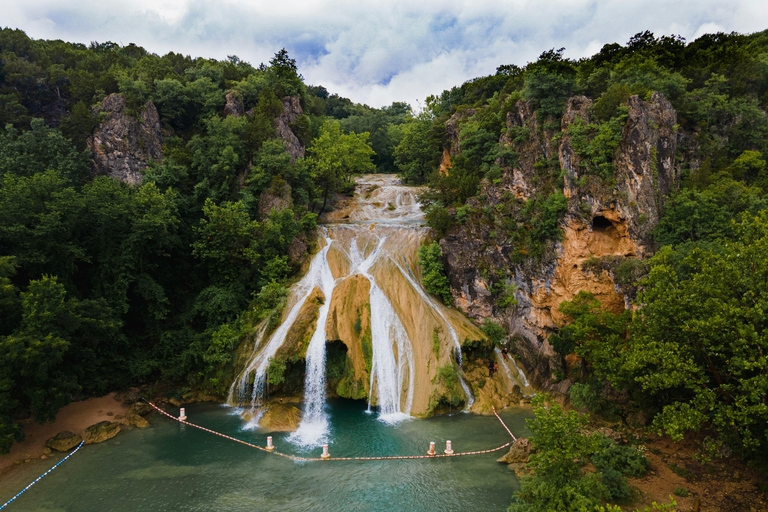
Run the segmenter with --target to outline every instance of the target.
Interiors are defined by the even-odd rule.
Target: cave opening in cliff
[[[592,219],[591,228],[591,232],[589,236],[588,248],[594,256],[599,257],[608,254],[615,254],[619,249],[621,237],[616,225],[607,218],[601,215],[597,215]]]
[[[610,220],[601,215],[593,217],[592,224],[592,231],[595,232],[600,231],[604,232],[609,231],[613,228],[614,231],[615,228]]]

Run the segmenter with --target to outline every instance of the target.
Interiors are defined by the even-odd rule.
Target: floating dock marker
[[[446,455],[450,455],[454,454],[454,451],[452,449],[451,442],[452,441],[448,440],[446,442],[446,448],[444,452]]]
[[[186,421],[187,417],[185,413],[185,408],[181,408],[180,411],[179,420],[182,421]]]
[[[273,438],[270,436],[268,436],[267,439],[267,443],[266,450],[272,452],[275,448],[273,444]]]
[[[322,459],[326,459],[330,458],[330,455],[328,449],[328,445],[326,444],[324,445],[323,446],[323,452],[321,456]]]
[[[430,442],[430,447],[427,453],[430,456],[435,456],[436,454],[435,446],[435,442]]]

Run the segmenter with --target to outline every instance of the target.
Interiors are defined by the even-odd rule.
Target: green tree
[[[11,126],[6,126],[5,133],[0,134],[0,174],[10,173],[18,176],[27,177],[50,170],[55,170],[72,183],[81,184],[87,179],[90,171],[90,152],[86,150],[79,150],[56,129],[47,127],[42,119],[34,119],[31,123],[31,130],[20,132]]]
[[[446,275],[442,259],[442,251],[437,241],[430,244],[421,246],[419,250],[419,261],[422,268],[422,281],[427,291],[436,296],[444,303],[448,305],[452,304],[453,298],[450,292],[450,284]]]
[[[339,122],[331,120],[326,122],[323,127],[320,136],[313,141],[309,158],[312,177],[318,190],[316,197],[322,197],[322,203],[319,207],[320,213],[325,210],[329,198],[332,194],[340,191],[352,184],[351,178],[354,174],[375,171],[375,167],[371,160],[373,151],[367,143],[368,134],[342,133]]]
[[[574,411],[566,411],[545,394],[538,394],[533,401],[535,420],[527,420],[532,434],[531,441],[536,453],[531,455],[528,467],[534,470],[534,476],[521,480],[521,489],[515,496],[515,500],[509,508],[509,512],[569,512],[582,509],[593,510],[600,502],[605,490],[597,474],[583,474],[581,468],[589,461],[589,456],[596,448],[597,438],[583,433],[587,418]]]

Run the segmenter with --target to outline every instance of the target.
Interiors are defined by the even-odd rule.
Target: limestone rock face
[[[143,177],[141,171],[146,168],[150,159],[159,163],[162,159],[162,147],[164,140],[158,113],[153,103],[149,101],[142,108],[137,119],[126,112],[126,100],[121,94],[111,94],[104,99],[100,105],[94,108],[94,113],[104,118],[93,134],[86,142],[92,153],[93,174],[110,176],[133,185],[141,184]]]
[[[46,447],[60,452],[66,452],[74,448],[82,441],[82,437],[69,431],[62,431],[55,436],[47,440],[45,444]]]
[[[121,429],[121,424],[107,421],[103,421],[86,428],[83,434],[83,439],[85,440],[85,444],[91,444],[100,443],[112,438],[119,433]]]
[[[301,412],[296,406],[274,402],[268,405],[267,409],[259,422],[259,426],[267,431],[276,432],[293,432],[298,428],[301,418]]]
[[[497,241],[491,232],[498,227],[486,222],[470,222],[454,227],[441,241],[452,292],[458,307],[475,320],[491,318],[504,324],[515,339],[517,352],[532,383],[556,394],[566,392],[571,383],[568,378],[554,384],[553,374],[566,371],[547,341],[550,334],[565,321],[558,306],[582,290],[591,292],[608,309],[618,313],[629,306],[630,299],[616,283],[611,267],[591,269],[585,263],[607,258],[615,262],[646,256],[649,235],[660,217],[664,197],[679,185],[679,169],[675,167],[674,157],[677,143],[676,112],[662,94],[654,93],[647,102],[635,96],[630,98],[628,115],[614,159],[616,183],[607,183],[587,173],[572,143],[568,128],[576,122],[590,123],[591,100],[582,96],[569,98],[559,129],[550,124],[542,125],[530,103],[520,100],[506,116],[507,131],[501,136],[500,144],[512,146],[518,156],[515,166],[505,166],[502,177],[494,183],[484,182],[480,194],[485,201],[471,205],[477,208],[502,206],[510,197],[527,200],[545,192],[541,161],[562,168],[563,182],[554,186],[567,197],[568,210],[560,225],[564,235],[562,241],[548,245],[540,261],[516,257],[513,242]],[[491,291],[495,274],[511,276],[506,283],[515,285],[517,306],[500,310]],[[446,124],[446,134],[453,145],[458,133],[453,116]],[[452,145],[449,155],[457,154]]]
[[[287,152],[291,155],[291,162],[294,163],[298,159],[304,158],[305,151],[305,147],[293,132],[290,125],[295,122],[303,113],[300,102],[299,96],[287,96],[282,99],[283,111],[275,120],[275,124],[277,136],[282,139],[286,147]]]

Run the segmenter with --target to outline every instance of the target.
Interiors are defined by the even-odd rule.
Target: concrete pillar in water
[[[330,455],[328,449],[328,445],[326,444],[324,445],[323,446],[323,452],[321,456],[322,459],[326,459],[330,458]]]
[[[452,441],[448,440],[446,442],[446,448],[444,452],[447,455],[451,455],[455,452],[452,449],[451,442]]]
[[[186,421],[187,417],[185,413],[185,408],[181,408],[180,410],[179,419],[181,421]]]
[[[273,438],[270,436],[268,436],[267,439],[267,443],[266,450],[272,452],[275,448],[273,444]]]
[[[436,454],[435,446],[435,442],[430,442],[430,447],[427,453],[427,454],[431,456],[435,456]]]

